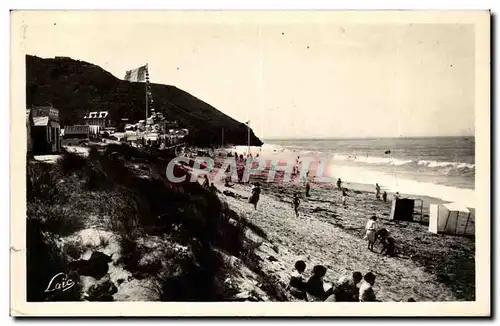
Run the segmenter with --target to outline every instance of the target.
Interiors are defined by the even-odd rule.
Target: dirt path
[[[367,250],[367,243],[362,239],[364,222],[377,209],[381,211],[380,205],[388,206],[388,203],[372,203],[366,194],[351,194],[349,201],[356,201],[356,205],[350,204],[348,208],[340,207],[336,192],[318,192],[310,199],[303,199],[301,206],[301,216],[295,218],[290,202],[290,196],[277,187],[265,188],[256,211],[244,200],[221,194],[221,198],[225,200],[233,210],[245,216],[252,222],[266,231],[270,241],[277,246],[278,253],[268,250],[268,246],[262,248],[261,255],[273,255],[278,261],[265,260],[265,272],[278,274],[285,283],[296,259],[305,259],[309,270],[316,264],[322,264],[329,268],[325,280],[336,280],[339,276],[356,271],[364,272],[373,271],[377,277],[375,288],[378,299],[382,301],[406,301],[410,296],[419,301],[453,301],[457,300],[454,294],[445,284],[438,282],[436,276],[428,273],[409,258],[388,258]],[[230,189],[218,184],[220,190],[227,190],[244,197],[249,197],[250,185],[235,185]],[[383,220],[378,224],[391,223],[387,220]]]

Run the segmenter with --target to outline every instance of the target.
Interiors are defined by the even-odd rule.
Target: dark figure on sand
[[[306,268],[306,264],[304,261],[300,260],[295,263],[295,269],[292,273],[290,278],[289,289],[291,294],[295,297],[302,300],[307,300],[306,289],[307,291],[307,283],[304,278],[303,274]]]
[[[229,174],[227,177],[226,175],[224,186],[227,187],[231,187],[234,186],[230,184],[231,177]]]
[[[244,168],[243,167],[239,167],[237,170],[238,182],[239,183],[241,184],[243,181],[244,172]]]
[[[378,229],[375,234],[375,244],[378,240],[378,242],[383,243],[389,235],[389,232],[384,228],[380,228],[382,229]]]
[[[298,211],[300,203],[300,200],[296,192],[295,194],[294,192],[292,206],[293,206],[295,213],[297,217],[299,216],[299,212]]]
[[[210,184],[209,180],[207,175],[204,176],[203,187],[205,188],[209,188]]]
[[[385,190],[382,195],[383,201],[386,202],[387,200],[387,193]]]
[[[382,243],[383,247],[381,251],[381,254],[386,255],[390,257],[395,257],[397,253],[396,251],[396,247],[394,239],[391,237],[386,237]]]
[[[342,205],[345,206],[346,206],[346,202],[347,192],[345,188],[342,191]]]
[[[252,187],[251,192],[252,193],[250,197],[249,198],[248,202],[254,205],[254,209],[258,208],[257,207],[257,204],[259,200],[261,190],[260,185],[257,181]]]
[[[340,190],[342,189],[342,182],[340,178],[339,177],[336,184],[339,191]]]
[[[379,185],[378,184],[377,182],[375,187],[376,189],[376,199],[379,200],[380,198],[380,193],[381,189]]]
[[[306,197],[310,197],[310,185],[309,181],[306,181],[305,188],[305,195]]]
[[[323,279],[326,274],[327,268],[321,265],[317,265],[313,267],[313,275],[309,279],[307,283],[307,287],[308,301],[325,301],[332,293],[333,289],[331,288],[327,291],[325,291],[324,286]],[[308,299],[311,298],[311,300]]]

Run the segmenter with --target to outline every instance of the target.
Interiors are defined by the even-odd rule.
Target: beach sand
[[[388,201],[376,200],[374,190],[368,191],[373,186],[349,184],[343,185],[349,188],[346,208],[341,204],[341,192],[335,189],[332,184],[312,184],[310,197],[305,199],[303,185],[275,183],[265,183],[257,177],[261,184],[262,193],[256,210],[246,201],[250,194],[250,184],[235,184],[231,187],[226,187],[221,183],[214,183],[221,192],[220,196],[231,208],[265,231],[269,239],[256,251],[263,261],[263,271],[270,275],[276,275],[283,284],[287,284],[295,262],[300,259],[307,263],[306,277],[314,265],[321,264],[329,268],[324,281],[329,282],[337,280],[340,276],[359,271],[364,274],[370,271],[376,274],[375,289],[378,301],[406,301],[411,297],[418,301],[440,301],[475,300],[475,270],[474,257],[475,251],[474,238],[468,237],[429,233],[427,224],[418,222],[397,222],[390,220],[391,204],[391,194]],[[400,254],[397,258],[386,257],[379,254],[380,247],[376,248],[374,253],[368,250],[366,241],[362,239],[364,235],[364,228],[368,218],[374,214],[378,216],[377,226],[386,228],[395,240]],[[301,199],[299,218],[295,216],[291,203],[292,196],[295,191],[300,191]],[[439,199],[419,196],[424,200],[423,216],[427,216],[430,203],[440,203]]]

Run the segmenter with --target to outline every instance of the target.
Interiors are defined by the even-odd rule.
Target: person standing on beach
[[[261,190],[260,185],[257,181],[252,187],[251,191],[252,193],[252,194],[249,198],[248,202],[254,205],[254,209],[257,209],[257,204],[259,200]]]
[[[375,242],[376,238],[376,230],[377,232],[376,222],[377,218],[374,214],[369,220],[366,225],[366,234],[364,238],[362,239],[367,239],[368,241],[368,249],[372,251],[373,251],[373,246]]]
[[[342,190],[342,205],[345,206],[346,206],[346,202],[347,192],[345,188],[343,189]]]
[[[387,200],[387,193],[385,190],[382,195],[383,201],[386,202]]]
[[[305,195],[306,197],[310,197],[310,184],[308,180],[307,179],[305,186]]]
[[[204,178],[203,187],[208,189],[210,185],[210,183],[207,175],[205,175]]]
[[[337,183],[336,182],[338,190],[341,190],[342,182],[340,178],[338,178]]]
[[[376,199],[379,200],[380,198],[380,191],[381,189],[379,185],[378,184],[377,182],[375,187],[376,189]]]
[[[299,212],[298,211],[300,203],[300,200],[296,192],[295,194],[294,192],[292,205],[293,207],[297,218],[299,216]]]

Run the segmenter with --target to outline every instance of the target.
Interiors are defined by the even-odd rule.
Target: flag
[[[145,65],[135,69],[126,71],[126,73],[124,79],[126,81],[135,82],[139,82],[146,81],[147,71],[147,65]]]
[[[247,125],[249,125],[250,121],[250,120],[244,123]]]

